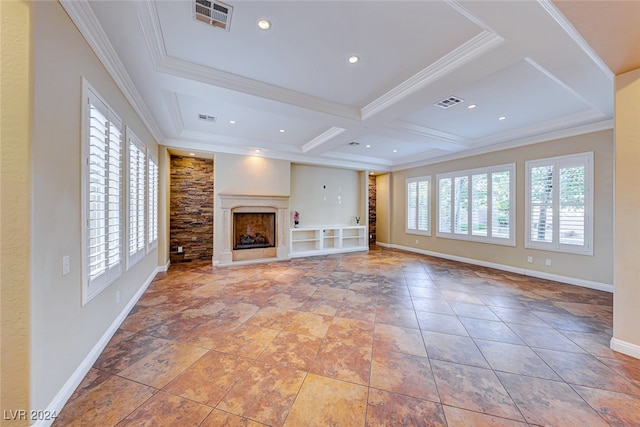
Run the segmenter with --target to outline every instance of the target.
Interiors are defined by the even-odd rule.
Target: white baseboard
[[[391,244],[380,242],[376,241],[375,244],[377,246],[379,246],[387,248],[391,248]]]
[[[510,272],[559,282],[588,288],[613,293],[613,285],[576,278],[520,268],[507,265],[489,262],[442,253],[429,251],[415,248],[392,244],[379,244],[380,246],[397,249],[450,260],[457,261],[480,266],[487,267]]]
[[[164,272],[168,271],[169,268],[171,264],[170,260],[168,260],[166,264],[163,267],[162,265],[157,267],[156,272],[157,275],[157,272]]]
[[[151,283],[157,274],[167,268],[168,264],[165,266],[158,266],[148,277],[143,284],[115,319],[107,330],[87,355],[71,376],[66,382],[47,407],[45,413],[59,414],[63,407],[94,364],[108,343],[124,320]],[[32,425],[36,427],[48,427],[53,423],[54,419],[50,420],[38,420]]]
[[[610,348],[615,351],[622,353],[635,358],[640,359],[640,346],[635,344],[630,343],[612,337],[610,341]]]

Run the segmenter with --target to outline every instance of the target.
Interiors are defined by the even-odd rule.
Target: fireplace
[[[216,244],[214,248],[214,265],[224,266],[239,263],[249,263],[274,261],[290,259],[289,254],[289,196],[271,195],[249,195],[227,194],[218,194],[220,214],[216,220],[219,232],[215,233]]]
[[[275,247],[276,238],[275,233],[275,213],[255,212],[233,212],[233,228],[234,242],[233,249],[238,250]]]

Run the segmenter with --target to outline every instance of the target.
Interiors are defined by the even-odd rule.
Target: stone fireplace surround
[[[223,236],[223,246],[220,251],[219,266],[230,265],[244,263],[276,261],[289,259],[289,196],[260,195],[219,194],[223,228],[221,232]],[[233,250],[234,243],[233,224],[233,214],[237,212],[255,212],[275,213],[276,219],[276,245],[272,248],[266,248]]]

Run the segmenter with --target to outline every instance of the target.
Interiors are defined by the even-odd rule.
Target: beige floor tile
[[[269,425],[282,425],[299,391],[305,376],[305,372],[273,365],[265,365],[252,366],[243,377],[238,381],[217,406],[217,408],[227,412],[254,420]]]
[[[169,343],[119,373],[118,375],[156,388],[162,388],[207,352],[206,349],[178,343]]]
[[[162,392],[158,392],[117,425],[120,427],[161,427],[163,426],[170,427],[178,425],[186,427],[192,426],[195,427],[199,426],[212,410],[211,407],[199,404],[190,400]]]
[[[150,398],[157,391],[152,388],[124,378],[114,376],[83,395],[65,405],[55,422],[54,426],[84,426],[95,425],[114,426]]]
[[[612,326],[612,298],[608,293],[392,249],[374,247],[368,252],[304,258],[258,265],[218,268],[205,261],[172,265],[168,272],[158,274],[62,410],[56,426],[133,424],[218,426],[301,425],[440,425],[473,426],[576,425],[639,425],[640,361],[609,349]]]
[[[359,385],[312,374],[308,374],[284,425],[294,427],[309,425],[318,426],[364,426],[367,401],[367,387]]]
[[[210,351],[189,367],[164,388],[165,391],[211,406],[215,406],[235,384],[253,364],[253,360],[215,351]]]
[[[430,427],[443,426],[447,426],[443,410],[441,405],[436,403],[401,394],[393,393],[372,388],[369,392],[366,425],[371,427],[376,426],[384,427],[389,426],[426,426]]]

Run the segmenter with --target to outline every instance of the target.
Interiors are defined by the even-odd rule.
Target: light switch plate
[[[62,261],[62,274],[65,275],[69,274],[70,270],[70,258],[67,254],[67,256],[63,256]]]

